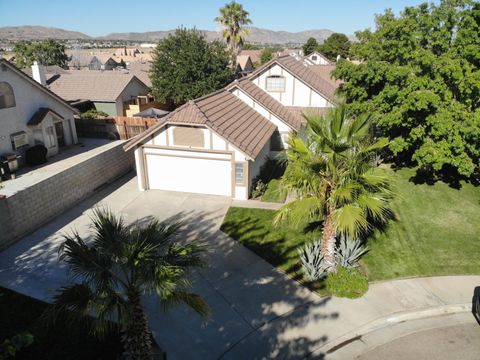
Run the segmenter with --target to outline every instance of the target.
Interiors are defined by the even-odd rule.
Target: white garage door
[[[224,160],[186,157],[154,154],[146,154],[146,164],[147,182],[150,189],[156,189],[218,195],[232,196],[232,184],[231,180],[232,166],[229,158]]]

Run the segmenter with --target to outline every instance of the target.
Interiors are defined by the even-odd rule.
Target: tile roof
[[[82,100],[100,101],[113,102],[117,99],[128,84],[135,79],[142,82],[132,74],[126,73],[119,71],[73,70],[65,74],[59,74],[57,78],[49,85],[49,89],[61,97],[69,101]]]
[[[310,65],[309,68],[313,71],[319,76],[326,81],[331,83],[334,86],[338,88],[343,82],[340,80],[335,79],[331,74],[331,73],[334,69],[335,71],[336,65],[317,65],[313,64],[315,65]]]
[[[258,63],[260,62],[262,50],[241,50],[239,54],[239,56],[241,56],[245,55],[250,56],[251,61],[254,63]]]
[[[134,75],[150,88],[152,87],[152,83],[149,74],[151,67],[152,63],[149,61],[145,61],[147,62],[133,62],[128,64],[127,69],[130,73]]]
[[[288,106],[290,107],[286,107],[290,112],[295,113],[303,119],[303,122],[306,122],[305,117],[306,116],[312,115],[321,116],[325,114],[328,110],[333,109],[330,107],[302,107]]]
[[[253,63],[249,55],[238,55],[236,59],[237,65],[239,65],[241,70],[242,71],[246,71],[247,64],[248,65],[250,65],[251,69],[250,71],[253,71]]]
[[[242,101],[225,89],[223,89],[206,96],[189,102],[183,105],[162,119],[163,121],[132,140],[125,147],[125,151],[140,143],[168,123],[181,124],[195,124],[204,125],[210,128],[251,158],[255,159],[269,140],[276,129],[276,126]]]
[[[262,67],[248,76],[251,79],[271,67],[275,63],[291,73],[297,78],[305,83],[325,97],[330,101],[335,103],[336,99],[335,92],[338,86],[324,77],[318,75],[315,71],[310,68],[315,65],[308,64],[303,57],[288,55],[276,57],[271,60]]]
[[[268,110],[275,115],[292,128],[297,131],[299,131],[304,121],[303,117],[297,112],[292,112],[286,107],[248,79],[247,78],[243,78],[232,83],[227,89],[232,89],[237,87]]]
[[[58,118],[64,119],[62,116],[53,110],[49,108],[44,107],[40,107],[34,114],[30,120],[28,121],[27,126],[35,126],[41,123],[47,114],[51,113],[55,114]]]

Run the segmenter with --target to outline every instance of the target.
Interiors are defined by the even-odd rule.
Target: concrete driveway
[[[209,250],[206,256],[209,267],[192,275],[194,291],[202,295],[213,310],[211,316],[206,322],[185,306],[178,306],[165,314],[154,297],[145,298],[145,303],[151,328],[158,343],[168,354],[168,359],[256,359],[277,357],[284,358],[302,357],[310,350],[321,346],[325,339],[317,336],[311,339],[302,337],[292,342],[290,336],[282,340],[281,333],[287,330],[277,325],[262,336],[253,334],[282,315],[289,313],[296,309],[298,323],[287,325],[298,327],[312,319],[308,312],[308,304],[316,301],[316,307],[327,301],[306,290],[254,254],[218,230],[231,202],[230,198],[159,191],[139,192],[136,187],[136,178],[130,175],[107,187],[50,223],[26,237],[0,254],[0,285],[37,298],[48,301],[56,289],[67,282],[66,269],[57,261],[57,252],[64,233],[75,229],[85,237],[89,232],[89,217],[94,206],[106,206],[123,215],[127,221],[144,220],[151,218],[183,220],[185,225],[180,233],[183,240],[198,239],[207,243]],[[321,317],[330,315],[316,313]]]

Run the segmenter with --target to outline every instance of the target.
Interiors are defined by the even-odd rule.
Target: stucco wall
[[[41,107],[47,107],[53,110],[59,114],[64,118],[65,139],[68,145],[77,142],[73,119],[74,112],[70,108],[52,96],[41,90],[22,76],[19,75],[6,66],[0,73],[0,81],[4,81],[8,83],[12,86],[14,93],[16,105],[15,107],[0,109],[0,154],[7,152],[15,152],[12,148],[10,136],[12,134],[21,131],[27,132],[30,146],[34,146],[33,128],[26,125],[36,111]],[[73,127],[73,137],[67,129],[67,120]],[[18,155],[24,151],[17,151]]]
[[[117,178],[133,168],[134,160],[133,152],[124,152],[123,147],[124,143],[120,142],[118,146],[106,150],[40,182],[5,199],[0,199],[0,250],[31,232],[68,209],[86,197],[100,186]]]

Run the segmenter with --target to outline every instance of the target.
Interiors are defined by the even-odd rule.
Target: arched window
[[[0,82],[0,109],[6,108],[15,107],[15,98],[14,94],[13,89],[9,83],[5,82]]]
[[[266,78],[266,91],[284,92],[285,90],[285,84],[286,82],[285,77],[278,75],[271,75]]]

